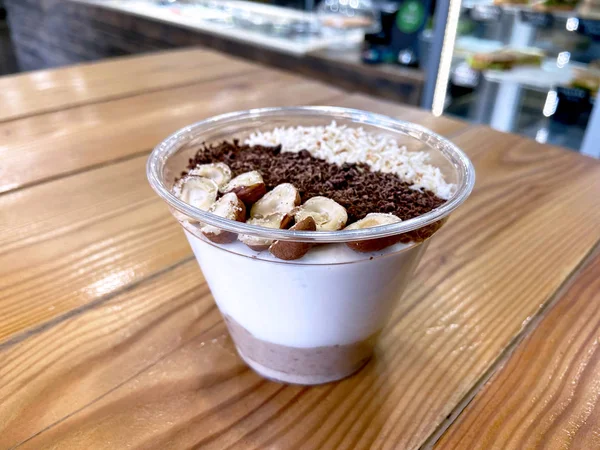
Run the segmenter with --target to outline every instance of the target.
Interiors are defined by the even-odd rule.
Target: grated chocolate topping
[[[223,162],[230,167],[234,176],[253,170],[259,171],[263,177],[268,191],[282,183],[292,183],[299,191],[303,202],[315,196],[323,196],[333,199],[348,210],[348,224],[362,219],[369,213],[390,213],[406,220],[422,215],[442,205],[445,201],[429,191],[420,191],[413,189],[395,174],[371,171],[368,165],[362,163],[337,165],[314,157],[307,151],[294,152],[281,152],[281,146],[254,146],[242,145],[236,140],[212,145],[203,145],[189,162],[189,170],[200,164]]]

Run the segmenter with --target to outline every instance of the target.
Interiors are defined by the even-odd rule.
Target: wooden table
[[[596,250],[600,237],[600,163],[572,152],[421,111],[379,101],[202,50],[188,50],[0,78],[0,448],[38,449],[203,448],[278,448],[471,449],[600,448],[600,257]],[[330,104],[363,108],[418,122],[452,139],[468,153],[476,167],[478,179],[474,193],[433,240],[403,301],[396,307],[371,363],[357,375],[341,382],[310,388],[278,385],[259,378],[240,361],[179,226],[147,184],[144,167],[149,150],[166,135],[184,125],[218,113],[251,107],[296,104]]]

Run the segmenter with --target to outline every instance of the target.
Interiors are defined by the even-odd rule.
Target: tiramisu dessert
[[[382,238],[323,244],[271,239],[235,233],[179,216],[185,232],[241,356],[254,370],[268,378],[289,383],[317,384],[340,379],[358,370],[371,356],[375,340],[384,325],[425,247],[422,243],[440,228],[443,219],[416,230]],[[231,220],[271,229],[286,229],[319,233],[372,228],[412,219],[440,207],[453,193],[455,186],[445,181],[440,170],[429,163],[426,152],[409,151],[391,137],[367,132],[359,127],[339,126],[334,122],[326,126],[287,127],[254,132],[244,138],[202,144],[174,184],[172,193],[191,206]]]

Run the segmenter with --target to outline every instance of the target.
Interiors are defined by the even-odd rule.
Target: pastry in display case
[[[497,5],[523,5],[528,3],[528,0],[494,0],[494,4]]]
[[[557,11],[570,11],[574,10],[577,5],[577,1],[569,0],[537,0],[533,2],[532,1],[531,6],[534,11],[548,12]]]
[[[587,91],[592,97],[596,97],[600,83],[600,67],[597,66],[599,61],[595,60],[593,65],[591,64],[587,67],[574,69],[574,75],[570,83],[570,87]]]
[[[522,66],[529,65],[540,66],[544,57],[544,53],[538,49],[519,49],[506,47],[495,51],[482,53],[473,53],[467,60],[471,68],[475,70],[509,70],[517,66]]]

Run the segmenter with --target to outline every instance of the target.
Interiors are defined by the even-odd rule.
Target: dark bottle
[[[419,61],[419,38],[426,25],[430,15],[431,4],[431,0],[403,0],[397,3],[394,23],[392,27],[392,46],[397,56],[397,62],[402,65],[411,66],[417,66]]]

